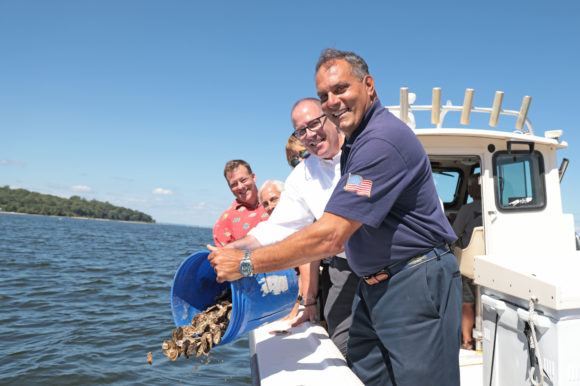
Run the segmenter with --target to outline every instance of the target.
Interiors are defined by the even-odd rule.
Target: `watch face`
[[[253,266],[250,259],[250,251],[246,250],[238,268],[240,273],[244,276],[247,277],[252,275],[253,273]]]
[[[242,261],[240,264],[239,269],[240,273],[244,276],[251,276],[253,267],[252,266],[251,262],[247,261]]]

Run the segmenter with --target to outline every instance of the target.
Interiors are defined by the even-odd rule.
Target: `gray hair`
[[[262,204],[262,200],[261,195],[263,190],[270,184],[275,186],[277,190],[281,193],[284,191],[284,182],[277,180],[268,180],[263,183],[258,192],[258,195],[260,204]]]
[[[365,76],[369,74],[368,66],[366,62],[359,56],[353,52],[337,50],[332,48],[328,48],[323,50],[316,65],[315,74],[325,63],[337,60],[338,59],[342,59],[349,63],[351,67],[351,74],[356,77],[357,77],[359,81],[362,81]]]

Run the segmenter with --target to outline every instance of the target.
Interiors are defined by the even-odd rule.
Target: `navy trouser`
[[[399,272],[387,280],[372,286],[360,280],[353,303],[352,322],[349,334],[347,359],[350,367],[365,385],[396,385],[400,386],[437,385],[451,386],[459,384],[459,352],[461,337],[461,313],[462,307],[461,278],[456,258],[451,252],[441,257],[409,269]]]
[[[357,288],[359,279],[350,268],[345,258],[335,256],[330,260],[329,272],[331,284],[328,294],[324,310],[325,319],[327,323],[329,336],[345,358],[347,355],[347,344],[350,325],[353,299]]]

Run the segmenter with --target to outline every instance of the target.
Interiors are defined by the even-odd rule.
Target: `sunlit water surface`
[[[174,326],[170,306],[170,291],[173,277],[180,263],[192,253],[202,250],[211,239],[211,229],[171,225],[155,225],[1,213],[0,219],[0,384],[56,384],[60,385],[115,384],[211,385],[220,384],[244,385],[251,384],[247,334],[232,343],[214,348],[209,357],[168,361],[161,349],[162,341],[168,339]],[[154,364],[149,365],[145,359],[151,350]]]

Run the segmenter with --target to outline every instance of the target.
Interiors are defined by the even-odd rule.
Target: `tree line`
[[[103,219],[125,221],[133,221],[151,223],[155,223],[155,220],[150,216],[142,212],[122,207],[115,206],[107,202],[102,202],[95,200],[87,200],[78,196],[73,196],[68,199],[50,195],[33,192],[23,189],[12,189],[7,186],[5,186],[0,189],[0,211],[45,215],[75,217],[82,217]]]

